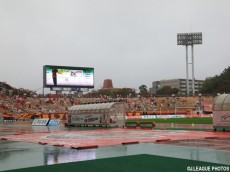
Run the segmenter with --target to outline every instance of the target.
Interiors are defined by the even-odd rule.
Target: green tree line
[[[219,75],[213,76],[215,77],[207,78],[205,81],[203,85],[202,92],[202,94],[209,94],[226,93],[230,93],[230,65],[228,68],[224,69],[224,71]]]

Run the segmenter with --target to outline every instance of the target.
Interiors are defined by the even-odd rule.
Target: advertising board
[[[71,118],[71,123],[74,124],[81,124],[85,125],[90,124],[108,124],[109,122],[108,116],[105,114],[80,114],[76,115],[72,115]]]

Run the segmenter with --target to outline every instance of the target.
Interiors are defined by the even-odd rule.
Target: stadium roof
[[[108,103],[104,103],[90,104],[76,105],[69,108],[69,111],[84,111],[99,110],[106,110],[112,108],[112,106],[119,104],[123,104],[123,102],[112,102]]]

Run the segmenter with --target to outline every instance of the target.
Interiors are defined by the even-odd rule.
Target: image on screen
[[[43,69],[44,75],[44,86],[47,87],[72,87],[93,88],[94,86],[94,70],[93,68],[77,67],[57,66],[49,66],[45,65]]]

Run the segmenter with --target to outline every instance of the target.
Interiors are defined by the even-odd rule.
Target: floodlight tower
[[[195,87],[194,70],[194,50],[193,45],[196,44],[202,44],[202,34],[201,32],[197,32],[195,33],[178,33],[177,36],[177,45],[185,45],[186,47],[186,83],[187,95],[189,95],[189,79],[188,68],[188,64],[193,64],[192,65],[192,92],[194,96],[195,94]],[[191,46],[191,59],[192,59],[191,63],[188,62],[188,46]]]

